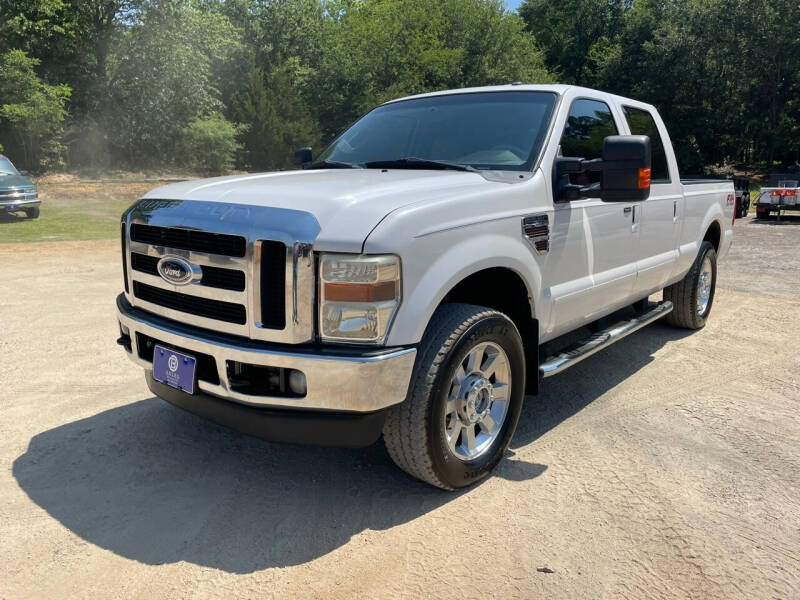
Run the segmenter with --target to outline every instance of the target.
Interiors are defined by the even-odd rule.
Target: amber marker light
[[[640,168],[638,172],[638,189],[648,189],[651,185],[651,168]]]

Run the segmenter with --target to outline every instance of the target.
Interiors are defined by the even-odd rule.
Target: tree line
[[[29,170],[187,168],[211,173],[231,169],[264,170],[290,166],[293,149],[309,145],[319,149],[360,115],[382,101],[411,93],[519,81],[535,83],[564,82],[594,87],[653,103],[658,107],[672,132],[682,169],[694,172],[727,162],[749,163],[765,169],[786,168],[800,162],[800,5],[794,0],[524,0],[517,13],[508,11],[503,0],[4,0],[0,5],[0,148]]]

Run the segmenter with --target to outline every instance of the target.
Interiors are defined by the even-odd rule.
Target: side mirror
[[[600,193],[601,200],[607,202],[625,202],[646,200],[650,196],[651,176],[651,145],[649,136],[630,136],[610,136],[605,138],[602,153],[602,185]]]
[[[625,202],[646,200],[650,193],[651,163],[651,149],[649,136],[608,136],[603,141],[602,158],[590,160],[572,157],[556,157],[553,169],[553,187],[554,201],[559,203],[588,198],[599,198],[606,202]],[[571,183],[569,175],[601,172],[601,182],[584,186]]]
[[[312,148],[308,147],[304,147],[294,152],[294,159],[293,161],[295,166],[300,168],[304,168],[311,164],[312,160]]]
[[[19,174],[23,176],[27,176],[30,174],[28,170],[21,170],[20,169]]]

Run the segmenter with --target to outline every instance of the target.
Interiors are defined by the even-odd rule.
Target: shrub
[[[227,172],[233,167],[235,155],[240,146],[236,138],[247,128],[230,122],[217,112],[210,115],[194,119],[183,129],[179,145],[181,160],[184,166],[209,174],[217,174]]]

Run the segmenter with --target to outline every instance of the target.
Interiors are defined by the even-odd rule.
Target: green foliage
[[[292,59],[275,68],[267,78],[261,68],[254,67],[246,74],[244,88],[234,97],[231,111],[234,119],[247,125],[247,130],[243,136],[246,167],[258,170],[291,166],[293,151],[300,147],[318,144],[320,137],[316,122],[303,100],[300,92],[304,78],[308,76],[308,70],[301,67],[297,59]]]
[[[708,165],[733,160],[789,165],[800,161],[800,5],[794,0],[524,0],[518,14],[508,12],[501,0],[3,0],[0,4],[0,53],[5,65],[0,86],[0,143],[35,169],[57,167],[62,153],[72,167],[164,167],[181,164],[186,133],[202,122],[210,128],[214,112],[246,127],[236,131],[243,146],[235,158],[240,168],[267,169],[289,166],[293,149],[308,145],[318,147],[376,104],[398,96],[434,90],[520,81],[575,83],[641,99],[657,106],[667,122],[684,171],[697,171]]]
[[[233,168],[235,155],[240,146],[237,142],[237,136],[244,130],[245,126],[232,124],[219,113],[214,113],[206,117],[200,117],[192,120],[184,128],[180,135],[179,152],[183,165],[192,169],[206,173],[220,174]]]
[[[45,170],[60,167],[63,147],[59,139],[63,131],[62,124],[66,115],[66,103],[70,96],[70,88],[65,85],[49,85],[41,81],[34,70],[40,61],[29,57],[23,50],[11,50],[0,57],[0,132],[0,137],[7,139],[9,146],[19,152],[22,158],[21,164],[28,168]]]
[[[800,16],[800,4],[792,0],[566,0],[561,2],[526,0],[519,11],[546,49],[548,66],[560,72],[566,81],[600,88],[657,105],[669,128],[683,171],[697,173],[705,166],[731,161],[759,162],[771,169],[775,161],[788,165],[800,162],[800,37],[796,32]]]
[[[330,2],[328,10],[335,18],[328,21],[325,36],[324,50],[309,89],[326,137],[334,135],[360,115],[379,103],[395,97],[434,90],[511,82],[517,80],[532,82],[552,81],[533,36],[525,31],[520,18],[505,11],[502,0],[371,0],[362,2]]]
[[[186,125],[197,117],[223,108],[213,77],[216,63],[232,55],[238,43],[237,32],[223,15],[165,4],[165,8],[153,7],[141,13],[139,22],[129,27],[122,37],[109,65],[107,101],[101,111],[109,145],[131,164],[150,166],[174,161],[177,142]]]
[[[560,80],[565,83],[586,84],[592,80],[591,56],[601,50],[621,27],[625,9],[632,4],[631,0],[560,0],[556,2],[549,0],[524,0],[518,12],[545,49],[547,66],[561,75]]]

